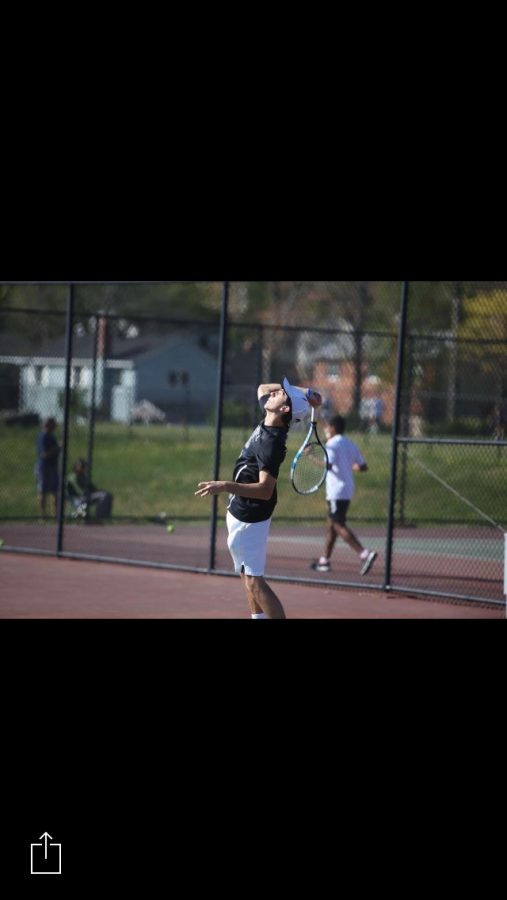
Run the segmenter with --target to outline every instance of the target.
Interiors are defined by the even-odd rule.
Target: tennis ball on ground
[[[166,528],[167,533],[173,533],[175,529],[175,525],[173,524],[168,524]]]

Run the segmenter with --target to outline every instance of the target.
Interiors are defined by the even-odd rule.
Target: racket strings
[[[293,478],[294,487],[301,493],[310,492],[322,484],[326,474],[327,468],[327,458],[323,448],[320,444],[311,442],[305,449],[299,458],[294,469]]]

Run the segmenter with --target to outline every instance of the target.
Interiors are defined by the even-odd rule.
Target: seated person
[[[67,489],[72,498],[76,498],[84,504],[86,503],[89,507],[95,505],[95,514],[96,518],[105,518],[111,516],[113,499],[112,494],[106,491],[99,491],[90,481],[88,475],[88,466],[86,460],[79,458],[73,463],[73,471],[67,480]]]

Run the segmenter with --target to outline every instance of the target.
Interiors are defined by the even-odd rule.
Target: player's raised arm
[[[259,399],[264,396],[273,392],[277,391],[282,390],[282,385],[279,383],[270,383],[268,384],[259,384],[257,391],[257,398]]]
[[[308,388],[300,386],[293,386],[296,390],[300,391],[306,398],[311,407],[319,407],[322,403],[322,398],[320,393],[311,388]],[[257,398],[259,399],[264,396],[284,389],[282,384],[278,383],[267,383],[258,385],[257,394]]]

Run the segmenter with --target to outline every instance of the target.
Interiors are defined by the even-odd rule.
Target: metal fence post
[[[413,372],[414,358],[413,339],[410,334],[408,337],[408,345],[407,360],[405,368],[407,376],[405,380],[406,388],[406,398],[404,406],[403,416],[400,409],[400,424],[404,437],[410,437],[410,413],[412,401]],[[408,444],[404,444],[404,451],[401,460],[399,497],[399,525],[407,525],[405,517],[405,504],[407,477],[408,459]]]
[[[394,520],[394,513],[396,497],[397,462],[398,452],[398,440],[400,421],[404,352],[409,289],[409,281],[403,281],[402,286],[397,355],[395,399],[392,433],[391,466],[389,491],[387,531],[384,580],[383,590],[390,588],[391,576],[392,552]]]
[[[87,459],[87,471],[89,484],[91,484],[93,476],[93,457],[95,433],[95,419],[96,413],[95,409],[96,401],[96,375],[97,361],[98,339],[98,316],[94,315],[94,328],[92,382],[90,406],[88,442]],[[89,498],[90,490],[88,486],[86,493],[87,506],[86,511],[86,521],[89,517]]]
[[[73,283],[68,283],[65,349],[65,379],[64,402],[64,412],[60,477],[60,485],[57,522],[57,554],[61,554],[63,547],[63,534],[66,496],[65,483],[67,467],[69,424],[71,385],[72,347],[73,329],[73,319],[74,287]]]
[[[213,473],[213,480],[219,480],[223,402],[223,395],[225,368],[228,307],[229,282],[223,282],[219,343],[216,409],[214,462]],[[215,568],[216,544],[217,514],[217,495],[212,497],[210,528],[209,563],[209,571]]]
[[[256,377],[257,385],[263,384],[263,380],[262,376],[263,372],[263,340],[264,326],[260,324],[257,328],[257,349],[256,372]],[[256,423],[256,418],[258,418],[259,405],[256,395],[255,398],[255,402],[252,408],[252,423]]]

